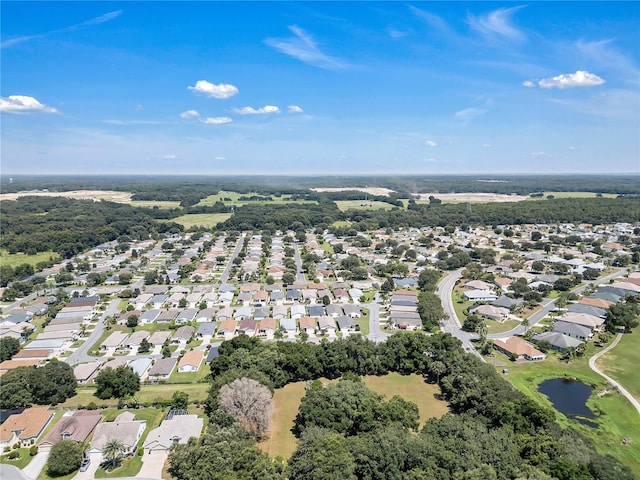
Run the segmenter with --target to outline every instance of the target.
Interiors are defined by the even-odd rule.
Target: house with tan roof
[[[0,427],[0,447],[13,446],[16,442],[20,442],[22,446],[29,446],[35,443],[37,439],[42,433],[54,417],[54,412],[45,407],[34,407],[25,409],[22,413],[10,415]]]
[[[66,412],[58,422],[41,441],[37,447],[44,449],[49,448],[60,441],[65,440],[72,440],[83,443],[87,440],[102,417],[100,411],[82,410],[74,412]]]
[[[584,297],[577,301],[580,304],[592,306],[600,308],[605,309],[614,304],[615,302],[603,299],[597,298],[588,297]]]
[[[123,345],[124,342],[127,338],[129,336],[128,333],[120,331],[114,331],[111,335],[104,340],[100,347],[101,350],[106,350],[110,348],[117,348]]]
[[[24,359],[16,360],[10,359],[12,360],[6,360],[0,363],[0,376],[7,372],[16,368],[25,366],[30,368],[31,366],[36,367],[41,361],[37,359]]]
[[[196,415],[175,415],[170,418],[163,421],[159,427],[149,432],[143,446],[147,454],[156,451],[168,452],[173,445],[178,444],[186,444],[190,438],[199,438],[204,425],[204,421]]]
[[[546,355],[538,350],[531,344],[527,342],[520,337],[513,336],[506,339],[498,339],[494,340],[494,345],[496,349],[509,356],[516,355],[518,360],[523,359],[531,361],[538,361],[546,359]]]
[[[197,372],[204,358],[204,350],[190,350],[184,354],[178,363],[178,372],[181,373],[193,372]]]

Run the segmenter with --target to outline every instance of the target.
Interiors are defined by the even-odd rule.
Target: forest
[[[212,383],[206,407],[210,422],[203,439],[176,446],[172,451],[170,473],[179,480],[231,479],[250,478],[306,480],[338,479],[528,479],[632,479],[632,473],[612,457],[598,454],[588,440],[573,430],[561,428],[555,421],[555,414],[512,388],[493,368],[461,349],[459,341],[448,334],[431,335],[401,332],[378,344],[356,336],[318,344],[282,342],[266,343],[243,335],[220,345],[220,356],[211,363]],[[271,459],[257,448],[251,422],[230,414],[221,391],[238,379],[251,379],[271,390],[296,381],[309,381],[294,426],[299,445],[288,463],[281,458]],[[421,430],[417,428],[417,406],[398,397],[382,398],[362,384],[359,377],[366,375],[383,375],[390,372],[423,375],[427,383],[439,383],[442,399],[448,401],[450,413],[438,419],[429,419]],[[316,380],[322,378],[341,380],[326,386]]]

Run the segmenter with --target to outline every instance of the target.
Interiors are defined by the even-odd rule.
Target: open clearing
[[[595,198],[599,196],[598,194],[593,192],[558,192],[548,191],[542,192],[544,197],[528,198],[531,200],[542,200],[547,199],[548,196],[552,196],[556,198]],[[600,196],[606,198],[616,198],[618,194],[601,194]]]
[[[339,209],[344,212],[351,209],[362,210],[390,210],[394,206],[385,202],[376,201],[358,200],[340,200],[335,202]]]
[[[63,197],[77,199],[87,199],[96,201],[105,200],[122,203],[130,203],[132,194],[128,192],[111,191],[101,190],[76,190],[74,191],[51,192],[49,191],[28,191],[12,193],[0,194],[0,200],[15,200],[20,197],[27,196],[58,197]]]
[[[196,206],[212,206],[218,202],[222,202],[226,205],[232,205],[239,206],[249,204],[260,204],[283,203],[317,203],[316,201],[306,200],[292,200],[290,195],[283,195],[279,196],[271,195],[263,195],[253,192],[245,193],[243,194],[231,191],[220,191],[218,194],[209,196],[200,201]],[[253,196],[257,196],[261,199],[249,200],[246,199]]]
[[[417,404],[420,414],[420,426],[429,418],[438,418],[448,412],[447,403],[436,398],[440,391],[438,386],[425,383],[423,377],[413,374],[405,377],[395,372],[381,377],[369,376],[363,377],[363,381],[371,390],[386,396],[388,400],[394,395],[398,395]],[[274,411],[272,417],[272,426],[269,438],[258,444],[260,448],[272,457],[280,455],[286,458],[290,457],[297,447],[297,440],[291,431],[301,400],[305,393],[306,382],[295,382],[275,391],[274,396]],[[329,383],[327,379],[322,379],[323,383]]]
[[[48,261],[52,258],[55,259],[59,259],[59,255],[55,252],[51,251],[42,252],[32,255],[27,255],[23,253],[10,254],[7,250],[1,249],[0,252],[0,263],[5,266],[15,267],[22,264],[29,264],[35,266],[38,262]]]
[[[188,214],[168,220],[182,225],[186,228],[197,227],[212,228],[223,222],[231,217],[232,213],[213,213],[209,214]]]
[[[330,188],[310,188],[310,190],[317,192],[331,192],[354,191],[359,191],[367,193],[371,195],[384,196],[389,196],[390,193],[395,191],[390,189],[379,187],[352,187]]]
[[[517,202],[526,200],[531,198],[527,196],[489,193],[420,193],[417,203],[428,203],[429,197],[432,196],[440,200],[444,203],[459,203],[463,202],[482,203],[509,202]]]

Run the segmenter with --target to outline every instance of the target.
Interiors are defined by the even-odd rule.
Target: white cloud
[[[504,37],[511,40],[521,40],[524,36],[520,30],[512,24],[512,15],[525,6],[517,6],[509,8],[501,8],[484,15],[477,17],[469,13],[467,20],[471,28],[476,30],[487,36],[497,36]]]
[[[179,116],[184,119],[189,119],[198,118],[200,115],[198,111],[194,110],[188,110],[183,112],[179,114]]]
[[[577,87],[590,87],[602,85],[606,82],[597,75],[586,71],[579,70],[574,73],[568,74],[563,74],[553,77],[543,79],[538,82],[538,85],[542,88],[549,89],[554,88],[563,89]]]
[[[137,104],[135,107],[135,111],[138,112],[144,111],[144,106],[140,104]]]
[[[576,149],[576,147],[574,146],[569,146],[568,149],[572,151],[575,151]]]
[[[87,27],[100,24],[111,20],[121,15],[123,11],[121,10],[117,10],[94,18],[84,22],[73,25],[60,29],[54,30],[40,34],[25,36],[7,40],[1,43],[0,46],[4,48],[34,39],[41,38],[54,34],[73,31]]]
[[[296,105],[290,105],[286,108],[288,108],[288,113],[292,114],[299,113],[303,113],[303,109],[300,107]]]
[[[238,87],[230,84],[214,84],[204,80],[200,80],[196,82],[195,86],[189,86],[188,89],[197,93],[205,94],[205,96],[220,99],[227,99],[239,93]]]
[[[321,51],[316,41],[306,32],[301,28],[295,25],[287,27],[294,35],[294,37],[284,39],[268,38],[264,41],[267,45],[285,54],[295,58],[301,61],[320,68],[332,70],[344,69],[347,65],[342,60],[328,55]]]
[[[526,80],[521,83],[522,86],[529,88],[533,88],[537,85],[532,81],[530,80]]]
[[[538,151],[540,152],[531,152],[530,155],[533,158],[539,158],[548,156],[548,154],[542,151]]]
[[[422,161],[428,163],[433,163],[437,161],[437,159],[435,158],[425,158],[427,159],[423,159]]]
[[[436,147],[438,145],[435,141],[431,140],[427,140],[425,143],[426,146],[432,147]]]
[[[454,118],[463,122],[466,123],[473,119],[486,113],[487,111],[484,109],[474,108],[472,107],[459,111],[455,113]]]
[[[164,156],[164,159],[170,160],[178,158],[176,157],[178,156],[171,154],[169,154]]]
[[[204,119],[203,118],[202,123],[206,124],[219,125],[230,123],[232,122],[232,119],[228,117],[208,117]]]
[[[8,97],[0,97],[0,113],[18,114],[37,113],[37,112],[46,113],[60,113],[56,109],[43,104],[33,97],[20,95],[12,95]]]
[[[257,109],[249,106],[241,108],[234,108],[233,112],[239,115],[252,115],[271,114],[275,114],[280,113],[280,109],[277,106],[267,105]]]
[[[215,155],[214,160],[219,161],[226,161],[226,157],[222,156],[216,156]]]
[[[482,144],[482,147],[485,148],[489,148],[493,147],[493,145],[489,143],[486,143]]]
[[[409,35],[409,32],[402,31],[397,29],[393,27],[388,27],[387,30],[387,34],[392,38],[396,39],[405,37]]]

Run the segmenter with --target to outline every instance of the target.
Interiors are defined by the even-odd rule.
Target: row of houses
[[[57,443],[63,440],[72,440],[82,443],[88,443],[88,453],[101,453],[107,442],[113,439],[119,440],[123,445],[125,455],[134,453],[147,427],[146,420],[137,420],[134,413],[126,411],[120,414],[111,422],[104,421],[101,412],[85,410],[65,413],[43,438],[37,441],[54,419],[54,412],[45,407],[32,407],[9,415],[0,427],[0,447],[12,446],[17,443],[23,446],[37,445],[42,451],[47,451]],[[191,437],[198,438],[201,434],[204,424],[203,419],[195,415],[190,415],[182,411],[172,411],[157,428],[150,431],[142,447],[149,453],[159,451],[168,452],[172,445],[186,443]]]

